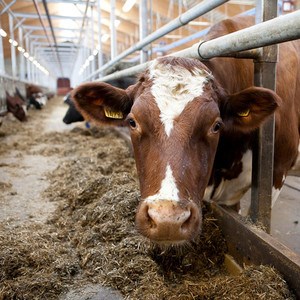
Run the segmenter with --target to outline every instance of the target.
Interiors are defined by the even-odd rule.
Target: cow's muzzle
[[[199,208],[195,203],[187,201],[157,200],[148,202],[143,200],[139,207],[136,216],[136,224],[139,231],[146,237],[155,242],[162,244],[179,244],[184,243],[194,238],[200,232],[201,218]]]

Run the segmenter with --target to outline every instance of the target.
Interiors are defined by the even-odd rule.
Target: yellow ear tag
[[[113,111],[107,108],[104,108],[104,112],[106,117],[108,118],[117,119],[123,119],[123,114],[124,113],[120,112]]]
[[[250,111],[249,108],[248,110],[241,112],[238,113],[238,116],[245,117],[247,117],[249,115]]]

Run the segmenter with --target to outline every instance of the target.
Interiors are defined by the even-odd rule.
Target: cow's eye
[[[134,119],[130,118],[129,117],[128,122],[131,128],[136,128],[136,123]]]
[[[223,125],[222,121],[218,120],[219,121],[216,121],[212,128],[212,132],[214,133],[218,133],[221,129]]]

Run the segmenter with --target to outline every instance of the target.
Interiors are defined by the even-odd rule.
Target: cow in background
[[[69,124],[77,122],[81,122],[84,121],[84,117],[82,115],[76,108],[73,101],[71,96],[71,92],[64,97],[64,103],[65,103],[69,106],[67,111],[64,117],[63,116],[63,121],[65,124]],[[132,85],[136,82],[136,78],[134,77],[127,77],[129,78],[119,79],[108,81],[108,83],[116,87],[120,88],[125,89]]]
[[[17,95],[12,96],[7,92],[6,91],[7,110],[13,114],[18,120],[22,122],[27,121],[26,110],[26,102],[16,94]]]
[[[34,106],[35,108],[39,110],[42,109],[42,104],[40,103],[36,100],[37,94],[42,93],[42,89],[41,88],[37,86],[32,84],[28,84],[27,86],[26,84],[26,98],[27,98],[29,102],[28,105],[28,109],[30,106]]]

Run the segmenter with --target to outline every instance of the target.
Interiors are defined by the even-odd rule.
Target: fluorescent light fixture
[[[200,26],[210,26],[211,24],[210,22],[200,21],[192,21],[188,23],[189,25]]]
[[[6,37],[7,35],[7,34],[1,27],[0,30],[0,34],[2,37]]]
[[[18,47],[18,42],[10,38],[9,41],[9,43],[16,47],[17,45]]]
[[[109,38],[110,37],[109,34],[103,34],[101,38],[102,43],[103,42],[106,42]]]
[[[122,11],[126,13],[130,11],[136,2],[136,0],[127,0],[122,8]]]
[[[165,35],[164,37],[168,39],[178,39],[182,38],[182,35]]]

